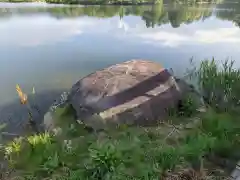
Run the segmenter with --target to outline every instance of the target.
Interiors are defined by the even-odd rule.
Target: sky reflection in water
[[[166,67],[171,67],[180,75],[188,66],[189,59],[192,57],[197,61],[215,56],[218,60],[223,60],[229,57],[235,60],[238,67],[240,64],[238,57],[240,50],[240,31],[237,18],[240,11],[240,5],[229,3],[218,4],[171,7],[167,4],[161,4],[156,7],[147,6],[141,7],[52,7],[40,4],[36,5],[30,5],[18,7],[19,5],[0,4],[0,51],[1,55],[0,78],[1,87],[0,92],[1,104],[8,102],[16,98],[15,87],[15,83],[20,83],[26,91],[30,91],[32,86],[35,86],[38,91],[44,91],[54,89],[69,88],[77,80],[81,77],[91,72],[108,65],[113,64],[134,58],[150,59],[161,63]]]

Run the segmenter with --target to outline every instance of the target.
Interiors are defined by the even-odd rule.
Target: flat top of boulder
[[[78,92],[81,91],[86,88],[90,89],[94,88],[96,92],[90,92],[97,96],[100,90],[102,94],[112,95],[123,90],[133,86],[140,82],[145,80],[152,76],[153,76],[165,70],[162,66],[157,63],[151,62],[152,61],[140,60],[130,60],[132,61],[127,61],[123,63],[110,66],[110,67],[97,71],[91,74],[90,74],[79,81],[72,87],[71,95],[73,95]]]

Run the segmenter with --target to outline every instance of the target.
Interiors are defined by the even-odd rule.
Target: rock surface
[[[94,128],[102,128],[108,124],[120,124],[122,123],[146,126],[151,125],[155,125],[166,118],[168,114],[166,109],[177,107],[179,100],[191,89],[187,84],[180,80],[176,81],[174,77],[169,72],[169,71],[158,64],[150,61],[142,60],[132,60],[123,63],[114,65],[104,69],[95,72],[83,78],[73,85],[73,86],[68,97],[69,102],[76,111],[76,116],[86,124]]]

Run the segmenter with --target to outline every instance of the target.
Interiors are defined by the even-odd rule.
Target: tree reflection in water
[[[159,0],[157,4],[153,5],[135,6],[79,6],[53,7],[23,8],[0,8],[0,18],[9,17],[14,13],[21,14],[28,14],[47,13],[56,18],[77,17],[88,16],[92,17],[105,18],[109,18],[114,16],[118,16],[121,18],[130,15],[139,16],[145,21],[146,27],[151,27],[160,26],[164,24],[171,24],[172,28],[176,28],[183,24],[189,24],[195,21],[204,20],[214,15],[218,18],[226,20],[232,21],[239,26],[240,24],[240,3],[236,2],[234,4],[232,0],[209,0],[209,3],[194,3],[194,1],[190,3],[177,4],[170,1],[172,0]]]

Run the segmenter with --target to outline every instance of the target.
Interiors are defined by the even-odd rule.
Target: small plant
[[[231,115],[225,113],[223,114],[219,114],[212,112],[207,112],[209,113],[204,115],[202,119],[201,127],[203,131],[204,132],[214,137],[216,137],[220,139],[224,137],[225,138],[232,139],[235,135],[240,129],[236,124],[238,122],[233,122],[236,121],[232,116],[231,118]]]
[[[33,130],[37,133],[39,133],[39,129],[38,128],[35,121],[33,119],[32,108],[28,101],[28,97],[22,90],[18,84],[16,86],[16,90],[18,94],[20,101],[20,102],[22,105],[26,105],[28,109],[29,120],[28,122],[29,124],[32,129]],[[31,93],[35,94],[35,90],[33,87],[33,92]],[[39,109],[35,106],[34,106],[38,111],[39,113]]]
[[[15,153],[19,153],[21,151],[23,138],[15,138],[15,139],[5,146],[5,153],[6,155],[10,155]]]
[[[50,144],[52,139],[49,133],[44,133],[42,134],[29,136],[27,139],[29,143],[33,146],[35,146],[39,144]]]
[[[199,132],[191,133],[185,137],[183,144],[183,146],[181,150],[183,155],[187,161],[189,161],[194,169],[198,171],[201,170],[202,164],[202,160],[205,154],[210,151],[213,147],[216,139],[209,136],[198,131]]]
[[[183,100],[180,101],[178,109],[178,114],[185,117],[189,117],[193,115],[197,112],[197,107],[198,109],[197,103],[193,97],[194,96],[188,95],[184,97]]]
[[[75,124],[70,124],[67,130],[67,135],[70,137],[75,137],[73,136],[77,137],[78,135],[78,130]]]
[[[17,160],[20,155],[21,155],[21,151],[23,147],[23,138],[15,138],[14,140],[10,142],[6,145],[5,146],[4,152],[5,156],[8,160],[10,164],[10,166],[12,166],[18,162],[14,161]]]
[[[204,116],[202,120],[201,128],[204,133],[208,134],[208,135],[217,139],[212,150],[215,154],[225,157],[233,156],[235,153],[234,151],[239,148],[239,143],[238,141],[239,137],[238,137],[240,129],[238,121],[238,118],[236,121],[235,118],[230,115],[225,113],[223,114],[219,114],[212,112],[210,112]]]
[[[97,143],[90,147],[89,149],[90,163],[88,168],[87,166],[87,170],[93,179],[105,179],[105,177],[109,174],[114,172],[121,163],[121,156],[120,152],[116,149],[115,145],[109,142],[105,143]]]
[[[82,180],[83,178],[83,171],[81,170],[71,170],[69,173],[69,175],[67,179],[70,180]]]
[[[176,148],[166,145],[166,147],[162,147],[158,153],[156,157],[156,162],[157,160],[158,165],[162,170],[163,174],[164,173],[168,170],[173,170],[178,163],[179,163],[180,159],[180,154],[178,150]]]
[[[51,173],[55,170],[54,169],[58,168],[58,167],[60,163],[59,156],[57,152],[54,152],[56,153],[52,156],[49,156],[45,162],[43,163],[42,168],[45,172]]]

